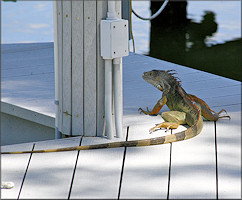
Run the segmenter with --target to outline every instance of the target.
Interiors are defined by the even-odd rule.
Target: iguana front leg
[[[158,101],[152,110],[153,111],[149,111],[147,106],[147,111],[145,111],[141,108],[139,108],[140,111],[147,115],[157,115],[161,108],[166,104],[167,100],[167,98],[163,95],[161,99],[158,100]]]
[[[161,117],[166,121],[164,122],[159,124],[149,130],[150,132],[150,133],[154,131],[163,127],[167,129],[167,132],[170,129],[177,129],[180,124],[186,124],[186,113],[177,111],[170,111],[166,112],[163,112],[161,115]]]
[[[210,121],[216,121],[220,118],[225,118],[225,117],[230,119],[230,116],[227,115],[223,116],[218,116],[223,112],[227,113],[226,110],[223,109],[221,110],[217,113],[210,108],[207,104],[206,102],[199,98],[194,95],[190,94],[189,95],[192,101],[194,101],[201,109],[201,113],[203,117]]]

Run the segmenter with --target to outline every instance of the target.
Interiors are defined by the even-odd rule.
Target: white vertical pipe
[[[123,96],[122,77],[122,58],[117,58],[113,59],[113,64],[114,90],[114,98],[115,116],[116,135],[116,137],[121,138],[123,137],[123,126],[122,128],[123,122]]]
[[[105,128],[105,132],[107,136],[109,139],[113,138],[113,129],[112,110],[112,94],[113,96],[112,89],[112,59],[105,59],[105,124],[106,122]],[[111,20],[116,19],[115,2],[114,0],[108,0],[108,5],[107,20]]]
[[[107,19],[111,19],[109,20],[113,19],[117,19],[115,8],[115,0],[108,0],[108,6]]]
[[[117,58],[113,59],[113,68],[114,86],[114,98],[115,116],[115,121],[116,133],[116,137],[121,138],[123,137],[123,89],[122,70],[122,56],[121,58]],[[122,10],[121,6],[122,2],[123,1],[119,0],[115,2],[116,4],[117,18],[120,19],[122,18],[121,14]]]
[[[115,118],[116,136],[120,138],[121,137],[123,137],[123,132],[122,128],[123,122],[123,97],[122,92],[123,94],[122,87],[122,58],[114,58],[113,60],[111,59],[106,59],[105,62],[105,112],[106,130],[106,134],[109,139],[113,138],[114,132],[113,128],[112,111],[112,105],[113,107],[112,100],[113,95],[112,84],[112,75],[114,79],[114,102]],[[108,5],[107,20],[114,20],[120,18],[121,18],[121,0],[118,5],[120,11],[119,12],[120,16],[117,16],[116,9],[116,4],[117,2],[113,0],[109,0]],[[113,68],[113,75],[112,72],[112,66]]]
[[[106,134],[109,139],[113,138],[113,128],[112,111],[112,59],[105,59],[105,120],[106,124],[105,129]]]
[[[59,79],[58,74],[59,76],[58,65],[58,38],[57,23],[57,19],[58,15],[57,10],[57,1],[53,1],[53,15],[54,33],[54,53],[55,77],[55,109],[56,113],[55,124],[55,138],[57,139],[61,138],[61,134],[58,129],[59,125],[59,111],[58,113],[59,107],[59,89],[58,85],[59,83]]]

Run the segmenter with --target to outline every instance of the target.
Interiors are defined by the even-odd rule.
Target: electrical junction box
[[[118,19],[116,20],[101,20],[100,29],[101,52],[101,56],[105,59],[110,59],[117,58],[130,55],[129,54],[129,50],[128,31],[128,20]]]

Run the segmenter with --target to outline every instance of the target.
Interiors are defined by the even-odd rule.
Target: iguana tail
[[[187,130],[173,134],[168,135],[154,138],[137,140],[127,141],[116,142],[100,144],[83,146],[70,147],[54,149],[39,150],[29,151],[9,152],[1,152],[1,154],[16,154],[37,153],[58,152],[65,151],[82,150],[99,149],[108,148],[129,147],[148,146],[153,145],[157,145],[175,142],[185,140],[194,137],[200,133],[202,129],[203,125],[203,121],[200,113],[199,112],[198,118],[195,124],[188,128]]]

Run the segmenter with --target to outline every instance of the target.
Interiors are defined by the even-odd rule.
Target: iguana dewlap
[[[164,136],[149,139],[145,139],[137,140],[116,142],[100,144],[92,145],[71,147],[54,149],[36,150],[32,151],[6,152],[1,152],[1,154],[11,154],[34,153],[61,152],[62,151],[85,150],[96,149],[108,148],[129,147],[147,146],[152,145],[157,145],[179,141],[191,138],[197,135],[201,132],[203,125],[202,114],[206,119],[215,121],[223,117],[230,117],[228,116],[224,116],[220,117],[219,115],[223,110],[217,113],[210,109],[208,105],[202,100],[193,95],[187,94],[184,90],[180,85],[179,81],[174,77],[174,73],[170,73],[171,71],[154,70],[149,72],[145,72],[143,75],[144,80],[150,83],[163,92],[162,98],[156,104],[152,111],[145,111],[140,108],[143,113],[151,115],[156,115],[165,104],[166,104],[171,111],[162,113],[161,115],[166,122],[162,123],[151,129],[153,131],[158,128],[163,127],[168,128],[177,128],[181,124],[188,124],[190,127],[186,130],[175,134],[171,134]]]

